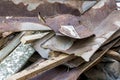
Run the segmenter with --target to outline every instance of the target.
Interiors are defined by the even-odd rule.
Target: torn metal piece
[[[100,47],[101,46],[102,46],[105,41],[111,37],[114,33],[120,29],[120,11],[114,11],[103,21],[102,22],[99,26],[95,26],[97,27],[93,29],[93,31],[96,36],[97,37],[91,37],[87,39],[77,40],[75,42],[69,49],[65,50],[58,48],[60,49],[55,51],[58,51],[64,52],[70,54],[75,54],[77,56],[81,56],[85,61],[89,61],[91,57]],[[50,49],[55,50],[55,48],[49,47]]]
[[[69,54],[72,53],[70,54],[75,54],[77,56],[81,56],[85,61],[89,61],[91,56],[95,53],[96,49],[97,51],[99,47],[102,46],[103,43],[113,35],[116,31],[120,29],[120,25],[117,25],[119,21],[120,24],[120,15],[119,17],[120,12],[118,11],[113,11],[99,26],[94,29],[94,33],[96,34],[96,37],[87,39],[86,40],[82,40],[76,41],[76,42],[71,48],[66,51],[65,52]]]
[[[50,28],[42,24],[41,25],[37,17],[35,18],[36,17],[31,17],[27,18],[29,17],[25,17],[21,18],[17,17],[16,18],[12,18],[8,19],[0,18],[0,32],[15,32],[22,31],[26,31],[31,30],[29,31],[34,30],[43,30],[41,31],[46,30],[52,30]]]
[[[85,61],[89,61],[91,56],[92,56],[99,47],[108,39],[119,29],[119,25],[115,25],[116,22],[117,24],[119,23],[114,21],[119,21],[119,12],[116,11],[111,14],[106,20],[104,20],[112,11],[116,9],[116,5],[114,0],[100,0],[102,1],[99,1],[96,5],[83,15],[80,18],[80,22],[93,32],[96,36],[97,37],[92,37],[88,39],[78,40],[77,40],[71,48],[65,51],[61,50],[57,50],[63,52],[70,54],[75,54],[77,56],[81,56]],[[50,23],[54,23],[49,25],[51,25],[54,27],[52,27],[55,32],[58,32],[59,27],[56,28],[55,26],[60,26],[56,24],[54,25],[53,25],[56,20],[60,21],[58,23],[64,24],[61,22],[66,22],[63,20],[60,20],[63,18],[64,19],[64,17],[56,17],[54,18],[57,19],[52,22],[48,22]],[[78,18],[73,17],[73,18],[68,17],[68,19],[72,19],[71,20],[70,24],[71,22],[72,24],[70,25],[76,25],[80,24],[77,22],[79,21]],[[50,49],[52,48],[50,47],[49,47]],[[110,2],[112,1],[112,3]],[[99,16],[98,14],[99,12]],[[73,19],[74,21],[72,21]],[[72,22],[74,22],[74,23],[72,23]],[[76,21],[76,24],[75,22]],[[104,27],[105,26],[107,27]]]
[[[49,57],[49,53],[51,50],[50,49],[46,49],[40,46],[44,43],[53,36],[54,36],[54,35],[53,31],[52,33],[49,33],[49,34],[45,36],[41,39],[35,42],[33,46],[36,51],[42,56],[40,57],[47,58]]]
[[[69,49],[73,44],[75,40],[76,39],[74,39],[67,37],[59,36],[55,36],[53,37],[47,41],[47,42],[42,45],[43,48],[47,48],[57,51],[61,50],[59,51],[64,50],[62,51]]]
[[[68,14],[64,14],[66,15],[60,15],[53,18],[50,18],[46,19],[46,24],[52,29],[56,32],[56,34],[62,35],[63,37],[63,35],[66,36],[78,39],[86,38],[91,36],[92,35],[94,34],[88,29],[84,26],[82,25],[80,25],[79,21],[77,16],[75,16]]]
[[[119,16],[120,18],[119,13],[120,13],[119,11],[115,11],[110,15],[109,15],[112,11],[116,9],[116,4],[114,0],[100,0],[102,1],[99,1],[96,5],[83,15],[80,18],[80,22],[93,32],[96,36],[97,37],[92,37],[88,39],[78,40],[77,40],[71,48],[66,51],[60,50],[58,51],[64,52],[70,54],[75,54],[77,56],[81,56],[85,61],[89,61],[91,57],[100,46],[115,33],[119,28],[119,26],[114,24],[117,23],[117,24],[119,23],[114,21],[119,21]],[[104,19],[108,16],[108,17],[105,21]],[[112,3],[110,2],[112,1]]]

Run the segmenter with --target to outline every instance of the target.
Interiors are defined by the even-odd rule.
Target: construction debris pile
[[[32,0],[15,0],[7,1],[2,0],[0,4],[4,3],[10,6],[11,4],[11,9],[16,10],[11,12],[8,8],[8,13],[3,13],[1,12],[4,8],[0,8],[1,16],[0,19],[0,80],[119,80],[120,78],[120,48],[120,12],[117,8],[116,2],[115,0],[101,0],[87,1],[81,0],[83,1],[77,1],[53,0],[45,0],[41,1],[37,0],[36,1]]]

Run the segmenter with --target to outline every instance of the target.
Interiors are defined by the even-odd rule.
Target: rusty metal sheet
[[[115,9],[116,9],[115,1],[114,0],[109,1],[111,0],[101,0],[101,1],[96,4],[96,5],[83,15],[80,18],[80,22],[92,31],[93,31],[93,33],[97,36],[93,37],[89,38],[90,39],[77,40],[74,44],[70,49],[64,51],[62,50],[57,50],[63,52],[70,54],[76,54],[74,55],[82,57],[85,61],[89,61],[91,56],[92,56],[99,47],[111,36],[118,30],[119,26],[115,26],[117,25],[113,26],[113,25],[116,20],[119,20],[118,16],[119,17],[118,13],[119,14],[120,13],[116,11],[111,14],[108,18],[109,19],[103,20]],[[113,18],[112,20],[110,19]],[[105,37],[107,38],[102,38]],[[110,2],[112,1],[112,3]],[[99,12],[99,16],[98,14]],[[50,46],[49,48],[51,48]],[[105,26],[107,27],[104,27]]]
[[[41,15],[44,16],[50,16],[58,14],[64,14],[68,13],[76,15],[79,15],[87,10],[93,6],[96,2],[97,1],[86,1],[70,0],[0,0],[0,15],[3,16],[31,16],[29,17],[37,16],[38,12],[41,12]],[[80,13],[79,11],[80,9]]]
[[[73,38],[80,39],[89,37],[93,35],[93,33],[88,29],[84,26],[79,23],[78,17],[73,15],[67,14],[63,15],[56,16],[53,18],[47,18],[46,20],[46,24],[53,30],[54,30],[57,35],[62,35],[67,36]]]
[[[96,37],[87,39],[86,40],[82,40],[76,41],[76,42],[71,48],[64,52],[71,54],[69,53],[73,54],[73,53],[77,56],[81,56],[83,58],[87,61],[89,61],[90,58],[101,45],[108,39],[118,30],[120,29],[120,15],[119,17],[120,12],[118,11],[114,11],[103,21],[102,22],[99,26],[94,29],[94,33],[96,34]]]
[[[76,54],[74,55],[82,57],[85,61],[89,61],[92,55],[97,51],[100,46],[102,46],[103,43],[109,39],[118,29],[119,31],[120,25],[120,11],[114,11],[103,21],[102,22],[99,26],[95,26],[97,27],[93,29],[94,34],[96,35],[95,37],[91,37],[87,39],[77,40],[76,40],[72,46],[71,48],[70,46],[70,48],[66,50],[62,50],[62,49],[57,50],[58,51],[64,52],[70,54]],[[52,50],[56,50],[56,49],[52,48],[52,49]],[[50,49],[51,49],[51,47],[49,47]],[[53,44],[52,42],[51,45]]]
[[[20,31],[33,30],[52,30],[50,28],[42,24],[40,24],[40,22],[38,18],[36,17],[20,17],[22,18],[18,17],[3,17],[5,18],[0,18],[0,32],[16,32]]]

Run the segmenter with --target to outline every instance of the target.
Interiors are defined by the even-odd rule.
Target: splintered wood
[[[47,33],[43,33],[39,34],[38,32],[38,34],[28,35],[24,36],[21,38],[21,42],[24,44],[29,43],[36,40],[41,38],[48,34],[48,31]]]

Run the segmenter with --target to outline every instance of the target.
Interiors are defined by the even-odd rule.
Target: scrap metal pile
[[[0,4],[0,15],[3,17],[0,17],[0,80],[82,80],[81,77],[83,76],[89,80],[119,80],[120,78],[120,63],[119,65],[120,57],[120,12],[117,8],[116,1],[114,0],[105,0],[83,1],[85,0],[80,1],[74,0],[76,1],[70,0],[71,1],[65,0],[45,0],[41,1],[37,0],[36,1],[32,0],[13,0],[7,1],[2,0]],[[7,9],[6,5],[10,7],[11,5],[11,10]],[[31,62],[32,64],[26,67],[27,63]],[[9,12],[2,12],[5,8]]]

